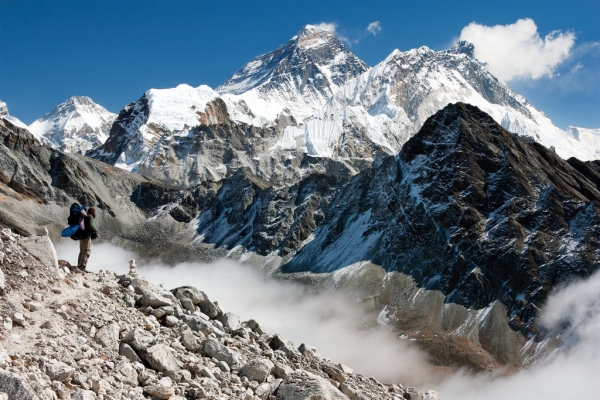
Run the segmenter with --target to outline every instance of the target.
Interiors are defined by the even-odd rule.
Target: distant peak
[[[327,37],[328,39],[335,37],[331,31],[323,28],[319,26],[309,24],[304,26],[292,39],[297,39],[301,41],[307,39],[311,39],[316,37],[323,38]]]
[[[460,54],[464,54],[468,56],[469,57],[474,58],[474,45],[471,43],[467,41],[459,41],[453,45],[448,51],[449,53]]]

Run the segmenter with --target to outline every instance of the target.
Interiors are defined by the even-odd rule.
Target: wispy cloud
[[[538,79],[542,77],[552,77],[557,67],[570,56],[577,36],[572,32],[553,31],[541,39],[536,24],[531,18],[519,19],[516,23],[507,25],[486,26],[473,22],[461,30],[460,39],[473,43],[475,47],[475,57],[481,61],[487,63],[487,67],[494,75],[506,81],[522,78],[531,79]]]
[[[380,21],[374,21],[368,24],[367,28],[358,32],[355,38],[352,39],[345,35],[341,33],[340,29],[338,24],[334,22],[323,22],[313,25],[320,29],[325,30],[330,32],[340,40],[347,44],[350,48],[353,44],[358,44],[365,36],[370,35],[376,36],[382,31],[382,27]]]
[[[333,22],[322,22],[314,25],[318,28],[329,32],[330,32],[340,40],[348,44],[352,41],[345,36],[340,33],[337,24]]]
[[[380,33],[382,29],[381,25],[379,21],[374,21],[369,24],[366,30],[368,30],[366,31],[374,36],[375,36]]]

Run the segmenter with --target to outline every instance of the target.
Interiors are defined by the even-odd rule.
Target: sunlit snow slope
[[[58,105],[53,110],[31,124],[28,128],[36,137],[46,139],[50,145],[66,152],[83,153],[102,144],[107,139],[109,131],[116,114],[110,112],[94,102],[91,98],[83,96],[73,96],[65,102]]]

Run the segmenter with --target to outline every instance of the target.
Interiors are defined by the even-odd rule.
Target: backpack
[[[85,211],[85,207],[77,203],[73,203],[70,208],[70,212],[67,221],[69,226],[78,225],[80,224],[80,218],[82,218],[86,215]]]

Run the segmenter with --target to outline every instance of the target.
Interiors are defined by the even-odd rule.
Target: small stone
[[[144,391],[148,394],[162,400],[167,400],[171,398],[175,393],[174,387],[168,387],[157,385],[153,385],[144,387]]]
[[[72,378],[75,372],[74,368],[60,362],[51,364],[49,363],[44,365],[44,371],[52,381],[69,382]]]
[[[173,327],[177,325],[179,321],[175,316],[171,315],[167,315],[164,320],[165,325],[169,327]]]
[[[126,343],[121,343],[119,346],[119,354],[125,357],[131,361],[134,362],[140,362],[141,364],[141,359],[133,349],[133,348]]]
[[[255,381],[261,383],[265,381],[273,369],[274,365],[271,361],[264,359],[254,359],[249,362],[242,367],[240,371],[240,376],[245,376],[251,381]]]
[[[12,319],[13,323],[19,326],[24,326],[26,322],[25,321],[24,315],[21,313],[15,313],[12,315]]]

